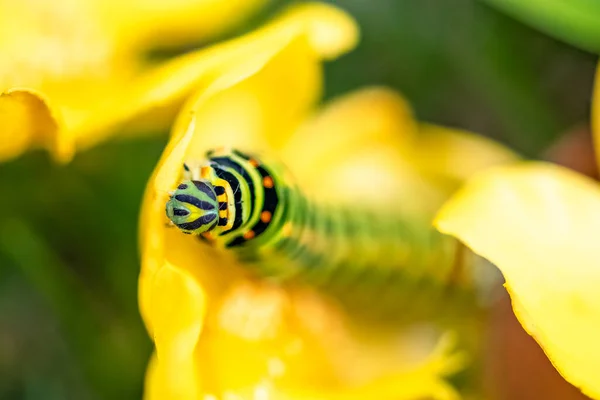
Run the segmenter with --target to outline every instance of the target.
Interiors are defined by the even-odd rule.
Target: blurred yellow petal
[[[338,164],[364,148],[385,144],[399,151],[412,145],[417,127],[410,107],[402,97],[390,89],[374,87],[361,89],[333,100],[303,125],[295,135],[290,138],[282,152],[282,157],[294,167],[300,181],[316,176],[318,171],[323,172],[323,163]]]
[[[299,128],[282,149],[282,157],[306,192],[319,195],[320,200],[337,202],[355,198],[358,183],[374,190],[364,190],[361,195],[365,199],[379,205],[401,202],[407,214],[426,214],[431,217],[430,212],[443,201],[442,193],[436,187],[422,178],[410,162],[409,156],[413,150],[417,133],[417,125],[410,107],[398,93],[386,88],[372,87],[355,91],[332,101]]]
[[[59,131],[61,142],[78,142],[79,128],[97,112],[105,113],[104,105],[109,105],[109,112],[100,118],[111,118],[110,104],[121,96],[134,78],[148,70],[152,63],[147,59],[147,53],[159,43],[182,46],[217,33],[239,21],[263,4],[266,0],[180,0],[176,2],[144,1],[125,2],[92,0],[88,1],[68,0],[49,2],[30,0],[16,2],[1,0],[0,5],[0,52],[4,58],[0,66],[0,91],[22,88],[41,94],[61,116]],[[17,135],[11,153],[16,156],[26,150],[28,132],[24,130]],[[69,151],[59,153],[57,158],[63,161],[69,160]],[[37,124],[34,120],[25,123],[24,127]],[[165,124],[154,129],[167,129]]]
[[[403,356],[409,351],[404,346],[418,345],[398,330],[391,336],[380,335],[372,338],[373,342],[357,340],[341,311],[315,293],[278,287],[271,284],[240,281],[214,301],[212,315],[207,320],[207,328],[201,337],[197,349],[199,380],[205,383],[209,394],[219,398],[234,394],[246,398],[250,393],[264,392],[277,399],[329,399],[352,400],[372,396],[379,399],[416,399],[428,396],[437,399],[457,399],[456,392],[445,382],[444,377],[462,368],[464,359],[453,350],[451,341],[442,340],[436,348],[415,360]]]
[[[419,135],[415,148],[414,161],[418,164],[420,171],[426,173],[432,178],[439,178],[448,180],[456,185],[462,183],[476,173],[491,167],[508,163],[518,160],[519,156],[509,149],[494,141],[477,134],[457,129],[429,124],[421,124],[419,128]]]
[[[256,49],[255,56],[239,63],[227,70],[196,98],[191,101],[195,127],[188,157],[200,157],[205,149],[219,145],[234,145],[248,149],[276,147],[289,136],[320,96],[321,82],[321,73],[320,61],[309,46],[305,36],[295,30],[289,31],[281,30],[262,46],[261,50]]]
[[[600,398],[600,343],[597,336],[600,330],[600,270],[598,262],[600,255],[597,233],[600,222],[600,189],[596,182],[561,167],[542,163],[532,163],[506,167],[495,168],[476,177],[443,207],[437,218],[436,225],[443,232],[457,237],[476,252],[497,265],[504,275],[516,315],[524,327],[538,342],[562,375],[586,394],[594,398]]]
[[[321,58],[328,59],[334,59],[354,48],[357,44],[359,39],[359,30],[355,21],[347,14],[341,10],[324,3],[310,2],[306,4],[301,4],[293,6],[284,14],[280,23],[285,24],[296,23],[307,34],[310,45]]]
[[[195,373],[195,360],[189,357],[182,360],[158,358],[154,353],[149,362],[144,385],[144,399],[149,400],[163,400],[167,399],[188,400],[192,400],[203,399],[199,396],[200,388],[200,384]]]
[[[156,327],[154,331],[154,340],[159,358],[161,358],[163,353],[169,353],[172,358],[173,354],[179,358],[183,358],[192,354],[199,334],[203,324],[206,303],[202,289],[195,280],[184,271],[166,263],[154,276],[152,283],[152,291],[151,298],[153,311],[152,315],[153,321],[152,325]],[[180,304],[187,304],[183,309]]]
[[[137,81],[134,87],[100,105],[89,119],[84,120],[73,130],[79,147],[85,148],[93,145],[119,130],[140,131],[164,128],[170,124],[184,101],[196,89],[211,82],[216,75],[243,75],[252,63],[258,69],[291,41],[304,48],[297,53],[305,54],[297,59],[301,63],[306,63],[305,58],[310,54],[312,64],[321,59],[334,56],[350,49],[357,41],[357,29],[352,19],[339,9],[327,5],[310,3],[293,7],[273,22],[260,30],[227,42],[179,57],[147,74]],[[295,70],[290,75],[298,74],[294,78],[276,82],[281,94],[304,92],[313,97],[319,96],[320,83],[309,83],[305,89],[301,86],[309,79],[318,80],[321,76],[305,77],[301,74],[318,74],[308,65],[294,65],[296,60],[289,58],[287,67]],[[250,106],[248,110],[242,108],[240,112],[251,113],[254,102],[251,97],[238,94],[236,102],[241,107]],[[280,115],[283,120],[287,115]],[[275,97],[272,102],[277,103]]]
[[[52,152],[59,157],[68,157],[71,151],[71,143],[64,141],[59,131],[59,122],[56,115],[49,107],[44,98],[38,93],[32,91],[15,89],[0,94],[0,140],[0,161],[8,160],[17,156],[28,148],[44,148]]]
[[[148,47],[183,46],[189,44],[196,44],[201,40],[205,40],[219,34],[242,21],[254,12],[267,4],[270,0],[176,0],[166,2],[162,0],[136,0],[124,2],[116,0],[98,2],[106,20],[112,22],[114,30],[118,30],[118,36],[138,46]],[[157,30],[157,22],[161,23]]]
[[[462,368],[464,360],[461,354],[454,351],[452,341],[446,336],[439,342],[432,353],[415,366],[379,377],[366,383],[360,377],[347,385],[331,385],[331,376],[323,375],[326,370],[319,360],[304,360],[309,364],[299,365],[321,377],[323,386],[318,390],[300,381],[284,383],[274,380],[261,379],[258,384],[239,389],[231,388],[222,393],[224,399],[228,395],[246,399],[263,392],[267,398],[297,400],[305,399],[324,400],[359,400],[370,398],[385,400],[414,400],[426,398],[436,400],[456,400],[460,398],[456,390],[447,383],[444,378]],[[281,376],[279,381],[287,379],[282,376],[290,372],[286,370],[291,366],[276,356],[272,357],[265,365],[248,363],[244,353],[262,344],[254,342],[232,350],[231,366],[240,368],[230,373],[237,373],[242,377],[248,375],[248,367],[252,369],[266,366],[270,374]],[[368,355],[371,349],[363,348],[360,358],[345,359],[346,367],[360,369],[365,363],[371,361]],[[296,342],[292,342],[287,353],[301,351],[301,346]],[[338,352],[351,350],[338,343],[330,343]],[[240,356],[244,358],[246,368],[239,364]],[[328,324],[327,328],[333,328],[336,335],[335,325]],[[312,348],[308,351],[317,352],[319,348]],[[393,349],[388,342],[387,350]],[[287,355],[285,350],[279,354]],[[220,393],[215,393],[218,398]]]
[[[184,101],[198,88],[210,81],[217,74],[224,74],[228,68],[234,76],[236,68],[242,73],[247,67],[241,64],[254,64],[258,68],[290,41],[294,41],[316,60],[334,57],[350,49],[357,41],[358,31],[354,22],[347,14],[331,6],[311,3],[292,7],[279,18],[264,28],[228,42],[184,55],[151,70],[133,80],[133,74],[140,69],[132,65],[125,65],[128,61],[117,57],[119,61],[111,64],[112,71],[104,64],[93,64],[71,65],[78,74],[54,79],[51,71],[42,72],[40,81],[33,82],[26,74],[17,75],[17,81],[39,87],[49,96],[53,104],[63,116],[59,132],[61,142],[68,143],[77,150],[86,149],[118,133],[154,132],[168,129]],[[320,79],[320,74],[300,65],[296,73],[319,74],[311,78],[296,77],[285,82],[278,82],[280,91],[294,93],[304,92],[313,97],[319,96],[320,83],[309,84],[305,89],[296,85],[303,85],[306,79]],[[58,159],[67,162],[74,149],[57,154]],[[15,143],[13,152],[16,156],[26,148],[23,144]],[[30,75],[40,77],[35,63]],[[294,59],[290,59],[288,68],[296,68]],[[65,54],[72,54],[74,50],[65,47]],[[243,99],[239,98],[238,103],[241,108]],[[96,75],[88,74],[87,70],[94,71]],[[8,79],[8,83],[14,83],[15,79]],[[103,76],[97,76],[98,71],[102,71]],[[107,60],[95,60],[103,63]]]

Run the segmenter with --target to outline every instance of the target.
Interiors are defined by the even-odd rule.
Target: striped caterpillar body
[[[167,216],[183,233],[196,235],[202,240],[224,251],[232,252],[242,264],[254,270],[258,275],[283,280],[295,278],[327,286],[338,286],[342,283],[373,287],[380,295],[382,286],[393,288],[395,293],[402,287],[422,287],[424,283],[438,283],[445,285],[456,272],[457,243],[434,232],[432,228],[412,223],[402,212],[401,203],[396,209],[382,208],[370,204],[363,195],[364,185],[357,181],[357,195],[346,204],[322,204],[318,198],[310,199],[302,192],[281,164],[268,162],[235,150],[212,150],[207,153],[206,161],[184,164],[183,180],[171,195],[166,205]]]

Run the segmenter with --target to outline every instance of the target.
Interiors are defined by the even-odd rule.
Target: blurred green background
[[[108,143],[76,156],[72,163],[63,167],[53,163],[45,153],[37,152],[0,165],[0,399],[132,399],[141,397],[145,366],[152,348],[136,308],[138,271],[137,220],[144,186],[165,144],[166,134],[140,140]],[[543,34],[476,0],[343,0],[332,2],[352,13],[362,28],[362,42],[354,52],[326,65],[326,99],[364,85],[379,84],[398,89],[409,99],[419,119],[472,130],[502,141],[528,157],[539,157],[558,137],[579,124],[587,125],[596,57]],[[291,1],[273,1],[261,15],[227,35],[232,36],[258,25]],[[161,57],[172,54],[172,50],[157,49],[148,57]]]

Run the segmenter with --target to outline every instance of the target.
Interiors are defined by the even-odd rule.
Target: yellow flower
[[[120,106],[119,98],[131,80],[149,68],[153,64],[143,58],[149,50],[158,47],[189,45],[218,34],[267,1],[265,0],[192,0],[160,1],[70,0],[48,1],[26,0],[20,1],[0,0],[0,120],[2,127],[0,134],[0,161],[15,157],[31,147],[46,147],[60,160],[68,160],[76,148],[87,146],[90,141],[100,140],[91,137],[95,115],[100,114],[104,120],[115,119],[123,114],[113,115]],[[153,126],[157,130],[168,126]]]
[[[447,203],[438,215],[436,223],[440,231],[456,236],[477,253],[493,262],[503,273],[515,313],[526,330],[537,340],[559,372],[570,382],[592,398],[600,399],[600,342],[598,336],[600,324],[600,246],[597,239],[600,222],[600,189],[597,183],[568,169],[547,163],[530,162],[495,168],[478,175]],[[600,143],[600,74],[597,73],[593,121],[596,143]]]
[[[202,83],[179,114],[166,149],[147,186],[141,215],[140,232],[142,267],[139,283],[140,311],[157,348],[147,372],[146,391],[147,399],[416,399],[420,398],[455,399],[459,397],[443,378],[462,367],[461,354],[450,354],[446,340],[439,341],[398,328],[391,331],[364,324],[309,288],[282,287],[251,278],[239,265],[211,252],[195,239],[167,226],[165,207],[169,192],[177,185],[184,160],[202,157],[210,147],[228,145],[248,151],[269,151],[283,158],[307,191],[334,198],[356,195],[356,169],[370,186],[387,179],[386,191],[373,191],[377,200],[402,202],[409,212],[422,216],[426,224],[442,201],[467,176],[482,168],[514,159],[513,154],[488,141],[463,132],[415,123],[407,103],[397,94],[384,88],[365,88],[318,108],[322,83],[322,62],[350,50],[357,42],[358,32],[353,19],[339,10],[319,3],[295,7],[271,24],[248,35],[175,61],[152,81],[162,85],[153,98],[178,98],[169,85],[158,78]],[[469,157],[472,151],[487,157]],[[448,170],[449,165],[457,162],[457,169]]]

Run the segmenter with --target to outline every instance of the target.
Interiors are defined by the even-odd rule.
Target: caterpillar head
[[[166,213],[168,218],[181,230],[185,233],[197,235],[211,230],[218,224],[219,218],[219,203],[213,185],[205,181],[197,180],[186,180],[181,183],[173,193],[166,205]]]

